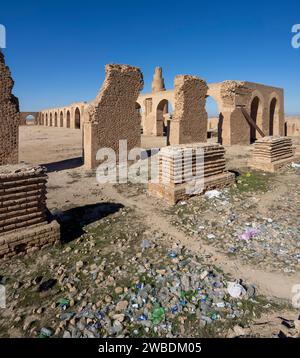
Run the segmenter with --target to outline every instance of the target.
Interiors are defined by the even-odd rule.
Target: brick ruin
[[[148,184],[148,193],[152,196],[163,199],[169,204],[174,205],[179,201],[188,198],[192,195],[200,194],[207,190],[229,186],[235,182],[235,175],[225,170],[226,163],[225,158],[225,148],[219,144],[194,143],[189,145],[183,145],[171,146],[162,148],[158,155],[158,179],[156,183],[152,182]]]
[[[175,107],[173,117],[170,123],[170,129],[169,142],[171,145],[198,142],[207,142],[207,113],[205,109],[206,96],[208,88],[206,82],[198,77],[186,75],[175,76],[174,84],[175,98]]]
[[[256,141],[252,155],[251,159],[249,160],[248,165],[252,168],[270,172],[275,172],[287,164],[292,162],[294,159],[295,149],[293,146],[291,138],[281,137],[265,137]]]
[[[239,81],[229,80],[223,82],[207,84],[208,88],[206,96],[213,98],[218,107],[218,122],[216,126],[218,134],[218,143],[225,145],[246,145],[254,143],[256,139],[261,138],[261,133],[250,125],[241,109],[247,112],[264,135],[285,135],[284,110],[284,94],[283,89],[271,86],[245,81]],[[168,118],[173,122],[175,111],[173,114],[168,110],[168,106],[176,107],[176,89],[167,90],[163,87],[159,88],[156,84],[158,83],[158,76],[162,76],[162,69],[155,76],[155,86],[153,83],[151,93],[140,94],[137,103],[142,115],[142,119],[143,133],[147,135],[160,136],[167,134],[161,130],[161,123],[163,119],[165,127]],[[163,118],[161,113],[163,110]]]
[[[22,253],[32,252],[58,242],[60,238],[60,226],[51,216],[46,207],[46,189],[47,177],[44,168],[37,166],[17,165],[0,166],[0,259],[6,259]]]
[[[0,165],[11,164],[16,164],[18,161],[18,155],[19,125],[20,121],[18,100],[12,93],[13,85],[14,85],[9,68],[5,64],[4,54],[0,51]]]
[[[139,68],[126,65],[111,64],[106,66],[106,77],[103,85],[95,100],[90,104],[85,112],[84,125],[84,159],[85,167],[89,169],[94,168],[97,166],[96,155],[97,151],[102,148],[112,148],[118,156],[119,150],[119,140],[127,140],[127,147],[128,151],[139,146],[140,148],[141,140],[140,126],[141,120],[140,114],[136,111],[136,102],[140,92],[143,87],[143,77]]]

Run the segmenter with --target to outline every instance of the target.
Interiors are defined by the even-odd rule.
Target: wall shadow
[[[61,242],[66,243],[78,238],[85,233],[84,232],[83,227],[117,212],[124,207],[123,205],[118,203],[114,203],[104,202],[105,203],[87,205],[80,207],[75,207],[62,212],[63,211],[52,212],[53,217],[58,221],[61,227]]]
[[[218,129],[218,142],[219,144],[223,144],[223,127],[224,117],[222,113],[219,114]]]
[[[60,161],[56,162],[49,163],[45,164],[41,164],[42,166],[46,168],[48,173],[65,170],[77,168],[83,165],[83,157],[76,157],[78,158],[73,158]]]

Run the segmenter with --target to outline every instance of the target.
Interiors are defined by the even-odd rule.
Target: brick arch
[[[66,115],[66,128],[70,128],[71,126],[71,114],[70,110],[67,110]]]
[[[279,128],[280,122],[280,113],[282,109],[281,107],[281,103],[280,98],[276,92],[274,92],[269,96],[268,109],[268,133],[269,135],[273,135],[277,133],[277,128]]]
[[[58,119],[57,110],[54,114],[54,126],[57,127],[58,127]]]
[[[38,125],[39,116],[39,112],[20,112],[20,125],[24,125],[28,124],[27,121],[29,116],[32,116],[34,119],[34,124]]]
[[[59,118],[60,127],[63,127],[64,125],[63,120],[64,118],[63,111],[60,111]]]
[[[80,109],[77,107],[76,106],[74,113],[74,128],[76,129],[80,129],[81,127],[81,116]]]
[[[248,105],[249,107],[249,111],[250,115],[253,120],[258,126],[258,127],[263,128],[264,113],[265,103],[264,98],[261,92],[257,90],[256,90],[254,91],[253,91]],[[251,126],[249,126],[250,128],[249,132],[250,138],[250,144],[255,142],[255,139],[256,141],[258,135],[256,129]]]

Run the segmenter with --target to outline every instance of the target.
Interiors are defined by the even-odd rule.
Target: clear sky
[[[285,104],[287,114],[300,114],[300,49],[294,49],[291,45],[292,34],[291,29],[294,24],[300,24],[300,1],[239,1],[207,1],[187,0],[183,1],[155,0],[100,1],[92,0],[51,0],[41,1],[28,0],[1,2],[0,23],[6,26],[7,35],[6,62],[10,66],[15,82],[14,92],[19,98],[22,111],[32,111],[50,107],[67,105],[73,102],[93,99],[101,86],[104,76],[104,66],[108,63],[124,63],[134,65],[142,69],[145,81],[144,91],[150,91],[152,77],[155,66],[163,66],[166,88],[172,88],[175,74],[189,74],[201,76],[209,83],[228,79],[245,80],[279,86],[285,89]]]

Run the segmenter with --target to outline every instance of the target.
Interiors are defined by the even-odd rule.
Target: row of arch
[[[63,110],[51,112],[45,112],[47,113],[42,112],[39,119],[39,124],[42,125],[53,127],[60,127],[80,129],[81,127],[81,114],[80,110],[77,106],[74,113],[74,124],[75,125],[71,126],[71,110],[67,110],[65,111],[65,115],[64,117],[64,112]]]
[[[266,135],[272,136],[278,132],[279,120],[279,101],[276,96],[272,96],[267,107],[265,107],[263,99],[259,96],[255,95],[252,99],[250,106],[250,116],[259,127],[264,131]],[[250,142],[251,144],[255,142],[257,138],[257,132],[255,128],[251,127],[250,130]],[[266,114],[263,113],[266,109]]]
[[[280,104],[276,95],[271,96],[269,105],[265,114],[263,97],[254,92],[254,95],[250,102],[249,111],[251,117],[258,126],[262,128],[266,135],[271,135],[278,134],[274,126],[278,127],[279,123],[279,116]],[[156,135],[167,135],[167,119],[172,120],[172,103],[166,99],[161,99],[153,112],[155,116],[156,128],[162,125],[162,130],[157,130]],[[218,116],[219,118],[217,127],[218,135],[217,133],[218,142],[222,143],[222,132],[223,128],[222,116],[219,111]],[[257,138],[257,133],[256,128],[250,127],[249,132],[249,140],[251,144],[255,142]],[[136,102],[136,109],[142,116],[145,115],[143,108],[140,103]],[[213,97],[209,96],[208,98],[213,100],[218,108],[218,103]],[[142,122],[142,134],[144,131],[144,126]]]

